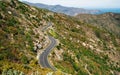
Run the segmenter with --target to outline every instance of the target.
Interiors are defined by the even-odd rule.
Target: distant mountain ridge
[[[47,5],[39,3],[32,3],[24,1],[23,2],[29,5],[39,7],[37,8],[42,8],[47,9],[51,11],[59,13],[63,13],[67,15],[74,16],[80,14],[98,14],[102,12],[99,10],[89,10],[81,8],[67,7],[59,5]]]

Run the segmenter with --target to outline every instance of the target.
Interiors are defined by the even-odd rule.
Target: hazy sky
[[[120,8],[120,0],[19,0],[22,1],[26,1],[34,3],[42,3],[50,5],[58,5],[59,4],[60,5],[72,7],[78,7],[83,8],[81,7],[86,8]]]

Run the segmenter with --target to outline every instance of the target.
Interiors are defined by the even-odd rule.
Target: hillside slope
[[[46,17],[53,15],[53,13],[46,10],[34,8],[20,2],[16,0],[1,0],[0,3],[0,74],[5,75],[9,75],[7,74],[13,75],[13,73],[19,75],[19,74],[24,75],[28,74],[29,75],[33,74],[34,75],[36,74],[41,75],[45,75],[50,72],[54,72],[52,70],[48,69],[44,69],[38,64],[37,55],[38,50],[42,50],[43,49],[49,44],[49,41],[45,34],[42,31],[43,28],[48,24],[49,20],[50,19]],[[38,47],[41,45],[43,47]],[[60,72],[56,72],[54,73],[58,73]]]
[[[65,73],[75,75],[86,75],[90,74],[97,75],[103,75],[120,74],[120,43],[120,38],[113,33],[103,28],[101,28],[82,22],[79,21],[75,18],[61,14],[51,12],[47,10],[35,8],[20,2],[16,0],[2,0],[0,3],[0,41],[0,74],[3,73],[3,75],[9,73],[22,73],[30,75],[30,74],[34,74],[38,73],[38,75],[44,75],[53,73],[53,75],[59,75],[63,74],[64,75]],[[58,45],[53,50],[48,59],[49,59],[50,63],[54,65],[57,69],[58,71],[54,72],[49,69],[43,68],[40,67],[36,58],[38,52],[43,52],[43,50],[49,43],[49,41],[47,35],[50,35],[57,39]],[[40,31],[47,25],[50,21],[53,25],[45,32]],[[38,48],[39,45],[42,45],[42,47]],[[36,48],[37,45],[37,50]]]
[[[99,27],[104,28],[111,32],[115,32],[114,33],[119,35],[120,37],[120,14],[114,13],[104,13],[106,14],[96,15],[84,14],[80,14],[75,17],[77,18],[81,21],[94,25]]]
[[[108,75],[115,74],[119,75],[120,73],[120,46],[120,38],[116,35],[113,33],[108,31],[107,29],[96,26],[82,22],[78,21],[78,19],[77,19],[63,15],[55,15],[55,17],[51,21],[55,23],[54,27],[55,25],[54,29],[50,30],[49,33],[58,39],[60,43],[59,44],[51,55],[52,57],[51,59],[53,62],[56,67],[61,69],[62,71],[76,75],[85,75],[89,74],[98,75]],[[56,59],[52,59],[53,57]]]

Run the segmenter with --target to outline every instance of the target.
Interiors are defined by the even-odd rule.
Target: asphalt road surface
[[[50,44],[39,57],[39,64],[44,68],[50,68],[55,71],[56,69],[51,65],[50,64],[48,60],[48,56],[51,51],[55,46],[56,45],[56,41],[53,37],[49,36],[48,36],[51,42],[50,43]]]

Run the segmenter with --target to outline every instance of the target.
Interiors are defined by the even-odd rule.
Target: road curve
[[[50,43],[50,44],[44,51],[40,56],[39,54],[39,63],[42,67],[46,68],[50,68],[55,71],[56,69],[52,66],[50,64],[48,60],[48,56],[51,51],[55,46],[56,45],[56,41],[53,37],[49,36],[48,37],[51,42]]]

